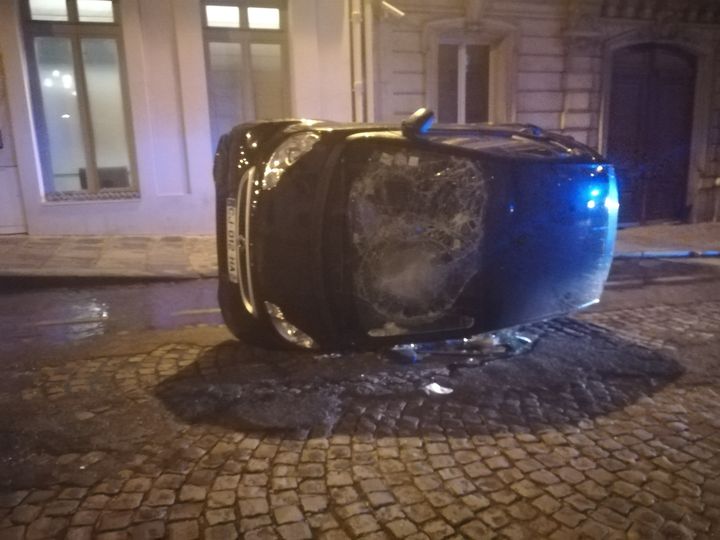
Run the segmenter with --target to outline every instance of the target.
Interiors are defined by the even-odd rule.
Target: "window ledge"
[[[53,202],[102,201],[123,200],[140,199],[140,192],[133,190],[114,190],[110,191],[103,191],[96,193],[90,193],[78,191],[52,192],[45,194],[45,202]]]

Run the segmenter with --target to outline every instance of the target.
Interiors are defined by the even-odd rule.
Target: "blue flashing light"
[[[423,134],[427,133],[434,122],[434,116],[429,116],[431,117],[427,118],[419,128],[419,132]]]
[[[591,210],[597,208],[603,202],[597,199],[602,195],[603,191],[600,187],[591,187],[589,192],[590,198],[586,202],[586,207]]]

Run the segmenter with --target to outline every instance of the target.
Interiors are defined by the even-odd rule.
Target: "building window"
[[[24,3],[26,44],[36,132],[43,171],[44,194],[47,201],[125,198],[137,196],[137,183],[133,172],[125,80],[117,2],[113,0],[28,0]]]
[[[212,142],[214,148],[221,136],[237,124],[258,119],[279,118],[289,116],[289,99],[287,75],[286,32],[286,11],[284,2],[259,0],[251,1],[241,1],[207,0],[203,5],[204,37]]]
[[[513,24],[484,17],[478,19],[476,12],[474,18],[464,19],[440,19],[431,21],[423,28],[423,37],[426,68],[426,102],[438,112],[439,121],[449,123],[466,123],[483,122],[504,123],[513,122],[515,118],[515,107],[514,103],[516,67],[515,61],[519,31]]]
[[[445,123],[462,123],[487,122],[489,118],[489,95],[490,47],[486,45],[458,43],[438,43],[437,96],[438,121]]]

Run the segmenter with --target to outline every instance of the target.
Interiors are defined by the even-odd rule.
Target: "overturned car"
[[[238,126],[220,139],[215,160],[219,278],[219,301],[225,322],[236,337],[255,345],[331,350],[380,348],[404,343],[453,339],[562,315],[598,302],[612,259],[618,204],[614,169],[593,151],[569,138],[524,125],[431,126],[433,113],[423,108],[400,125],[332,123],[302,120],[265,121]]]

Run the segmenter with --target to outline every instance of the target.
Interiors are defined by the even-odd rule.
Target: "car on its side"
[[[262,121],[238,126],[220,139],[215,160],[220,307],[226,324],[236,337],[249,343],[269,347],[290,347],[322,350],[375,349],[399,344],[454,339],[564,315],[599,301],[612,259],[618,208],[616,182],[612,166],[594,151],[570,138],[527,125],[432,125],[432,112],[422,108],[401,124],[348,124],[302,120]]]

